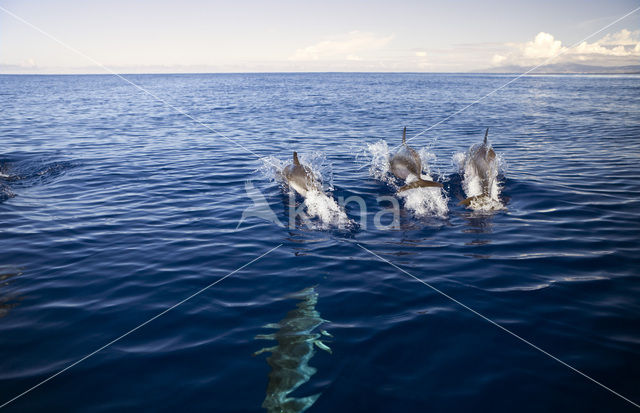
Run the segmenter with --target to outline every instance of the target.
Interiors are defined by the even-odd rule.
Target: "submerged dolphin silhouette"
[[[262,405],[269,413],[297,413],[305,411],[320,397],[320,393],[304,397],[291,397],[290,394],[309,380],[316,370],[308,364],[315,353],[315,346],[330,353],[331,349],[320,340],[321,336],[332,336],[324,330],[318,331],[320,326],[326,322],[315,308],[318,301],[318,294],[313,287],[309,287],[290,296],[300,300],[294,309],[288,312],[284,319],[277,323],[264,325],[265,328],[277,329],[274,333],[257,335],[255,339],[275,340],[277,345],[256,351],[254,356],[267,352],[272,354],[266,359],[271,368],[265,399]]]
[[[307,166],[300,163],[296,152],[294,150],[293,155],[293,163],[284,168],[281,174],[290,187],[294,189],[298,193],[303,196],[305,196],[309,190],[315,190],[321,192],[321,186],[312,170]]]
[[[390,168],[392,173],[397,177],[401,179],[406,180],[410,175],[417,179],[403,186],[399,190],[399,192],[414,188],[425,187],[442,187],[443,185],[439,183],[421,178],[422,168],[421,159],[417,152],[406,143],[406,127],[404,127],[401,147],[392,157],[390,161]]]
[[[491,173],[495,167],[496,155],[490,144],[488,142],[488,129],[487,127],[484,138],[483,143],[474,145],[470,148],[465,161],[465,166],[470,165],[475,173],[480,179],[482,190],[482,194],[469,197],[459,202],[459,205],[463,205],[467,206],[474,200],[480,197],[490,197],[494,177]]]

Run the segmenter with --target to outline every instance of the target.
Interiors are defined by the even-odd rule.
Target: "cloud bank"
[[[372,52],[378,51],[386,46],[390,43],[394,36],[379,36],[372,33],[356,31],[351,31],[349,33],[332,37],[296,51],[288,60],[295,61],[341,60],[360,61],[364,59],[363,54],[369,54]]]
[[[531,66],[546,63],[577,63],[594,65],[615,66],[638,64],[640,55],[640,30],[632,31],[624,29],[616,33],[611,33],[592,43],[585,41],[572,48],[565,46],[551,34],[543,32],[538,33],[533,40],[523,43],[506,43],[504,52],[494,54],[491,60],[493,66],[515,65],[520,66]]]
[[[181,64],[167,63],[132,64],[126,65],[111,64],[104,58],[105,65],[120,73],[188,73],[221,72],[321,72],[329,71],[364,72],[492,72],[524,70],[544,63],[565,65],[557,70],[569,73],[583,70],[585,66],[595,66],[589,70],[608,70],[617,66],[640,66],[640,30],[623,29],[617,32],[610,33],[593,42],[584,41],[572,48],[550,33],[540,32],[528,41],[519,43],[509,42],[494,42],[451,44],[444,46],[429,46],[431,38],[412,37],[410,43],[406,37],[356,30],[325,36],[308,43],[292,42],[271,55],[256,57],[213,58],[214,63]],[[104,73],[103,69],[89,65],[80,67],[51,67],[38,54],[24,56],[21,60],[1,60],[5,56],[0,56],[0,73]],[[621,67],[621,71],[635,69]]]

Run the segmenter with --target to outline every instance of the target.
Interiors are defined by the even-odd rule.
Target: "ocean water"
[[[5,411],[246,411],[495,412],[635,411],[635,406],[461,306],[470,308],[634,402],[640,402],[640,76],[528,76],[517,81],[409,142],[425,161],[423,173],[445,186],[400,193],[385,167],[406,126],[408,139],[513,78],[499,75],[393,74],[219,74],[211,75],[130,75],[126,78],[170,104],[172,108],[114,76],[0,76],[0,405],[213,283],[222,280],[8,404]],[[467,196],[462,162],[469,147],[481,141],[486,127],[499,161],[499,208],[477,211],[457,204]],[[295,149],[322,181],[323,191],[306,200],[295,196],[278,180],[278,169],[288,164]],[[300,210],[302,218],[290,220],[290,210]],[[393,199],[400,206],[394,222]]]

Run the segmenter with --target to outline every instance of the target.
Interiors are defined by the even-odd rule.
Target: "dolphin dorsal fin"
[[[484,142],[485,146],[487,144],[487,140],[489,128],[487,128],[485,134],[484,138]]]
[[[402,141],[403,144],[406,144],[406,125],[403,130],[403,134]]]
[[[300,161],[299,163],[297,152],[294,151],[293,154],[293,161],[294,165],[300,165]]]

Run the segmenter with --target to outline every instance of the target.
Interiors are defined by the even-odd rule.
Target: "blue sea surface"
[[[124,76],[159,99],[112,75],[0,76],[0,405],[88,355],[93,355],[8,404],[5,411],[226,411],[498,412],[635,411],[640,397],[640,76],[525,76],[412,140],[411,146],[431,151],[431,175],[445,185],[448,213],[418,217],[402,205],[399,228],[377,229],[373,216],[389,209],[377,196],[397,197],[392,187],[371,176],[367,146],[384,139],[390,147],[400,143],[403,125],[411,138],[514,78],[508,75],[402,74],[220,74]],[[353,202],[344,211],[357,224],[346,228],[312,228],[299,224],[289,226],[289,195],[264,169],[266,156],[288,161],[292,152],[323,157],[332,199],[360,196],[366,201],[367,215]],[[481,214],[459,205],[463,181],[453,156],[481,141],[486,126],[495,151],[502,157],[501,185],[504,210]],[[253,205],[246,182],[262,194],[283,226],[255,216],[240,217]],[[225,276],[221,281],[117,341],[109,343]],[[550,357],[554,356],[619,394],[613,393]],[[511,335],[478,314],[511,331]]]

